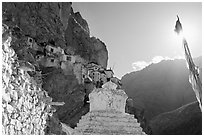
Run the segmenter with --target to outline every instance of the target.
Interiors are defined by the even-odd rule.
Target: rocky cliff
[[[105,68],[107,67],[108,53],[106,46],[102,41],[97,38],[90,36],[88,24],[82,17],[79,12],[74,13],[72,7],[72,3],[52,2],[53,3],[42,2],[44,3],[36,2],[29,3],[15,2],[2,2],[2,23],[7,26],[12,37],[11,46],[10,46],[15,52],[19,60],[27,62],[33,66],[34,71],[28,71],[29,76],[33,76],[36,71],[40,72],[42,75],[42,89],[47,91],[48,95],[53,99],[53,102],[64,102],[65,105],[55,106],[56,111],[51,119],[49,128],[55,129],[60,129],[59,122],[62,122],[74,128],[80,117],[88,112],[89,108],[88,102],[86,104],[87,95],[93,89],[93,85],[89,83],[85,85],[80,84],[73,70],[73,66],[69,67],[70,71],[65,74],[63,70],[58,66],[62,65],[54,59],[59,58],[59,55],[51,55],[47,53],[47,45],[52,45],[53,49],[59,50],[64,52],[64,54],[79,57],[80,62],[84,65],[89,62],[93,62]],[[52,131],[55,133],[48,133],[51,134],[59,134],[60,131]],[[57,125],[59,125],[57,128],[52,128]],[[50,64],[54,62],[56,64]]]

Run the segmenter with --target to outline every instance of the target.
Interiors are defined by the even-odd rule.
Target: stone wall
[[[25,71],[28,66],[24,66],[20,65],[17,56],[14,51],[10,46],[12,38],[9,34],[9,30],[4,26],[2,34],[7,33],[7,36],[3,35],[4,40],[2,44],[2,134],[9,135],[41,135],[45,134],[46,122],[48,116],[52,116],[53,110],[51,106],[47,103],[52,100],[48,95],[46,91],[40,88],[39,83],[36,83],[35,79],[33,78]]]

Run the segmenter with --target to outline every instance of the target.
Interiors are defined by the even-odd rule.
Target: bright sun
[[[195,41],[199,41],[198,40],[199,35],[198,37],[198,32],[197,28],[198,29],[195,24],[190,24],[189,22],[185,21],[185,22],[181,20],[183,30],[178,36],[175,32],[174,35],[175,38],[176,36],[176,42],[177,40],[181,42],[182,38],[185,38],[187,41],[189,45],[190,49],[191,49],[196,45],[191,45],[197,42]]]
[[[196,24],[196,22],[193,22],[192,20],[188,20],[182,19],[180,20],[182,25],[183,31],[178,35],[177,33],[173,31],[173,28],[168,28],[171,29],[172,35],[170,36],[173,36],[171,47],[168,48],[174,52],[174,56],[184,57],[184,51],[182,43],[182,39],[185,38],[187,40],[188,44],[188,46],[191,52],[195,51],[198,46],[198,42],[200,37],[199,34],[200,31]]]

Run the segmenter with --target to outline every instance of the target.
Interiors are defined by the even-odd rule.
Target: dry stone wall
[[[48,116],[52,116],[53,111],[52,107],[48,104],[46,104],[52,100],[48,95],[46,91],[41,89],[37,84],[33,78],[29,76],[25,69],[24,71],[25,67],[20,66],[17,57],[14,50],[10,46],[11,40],[12,42],[12,37],[7,35],[7,37],[2,36],[6,39],[2,44],[2,134],[9,135],[41,135],[45,134],[46,120]],[[6,30],[3,26],[3,32],[9,34]]]

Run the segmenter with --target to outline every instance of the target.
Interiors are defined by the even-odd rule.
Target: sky
[[[74,2],[72,5],[75,12],[79,11],[84,19],[87,21],[90,30],[91,36],[95,36],[105,43],[108,50],[108,67],[113,68],[115,75],[120,78],[127,73],[140,70],[151,63],[157,63],[163,59],[184,58],[184,51],[183,53],[181,38],[174,31],[175,23],[177,19],[176,15],[179,15],[183,28],[192,56],[197,57],[202,55],[202,3],[198,2],[193,3],[187,2],[176,2],[172,3],[166,2],[148,2],[144,3],[140,2]]]

